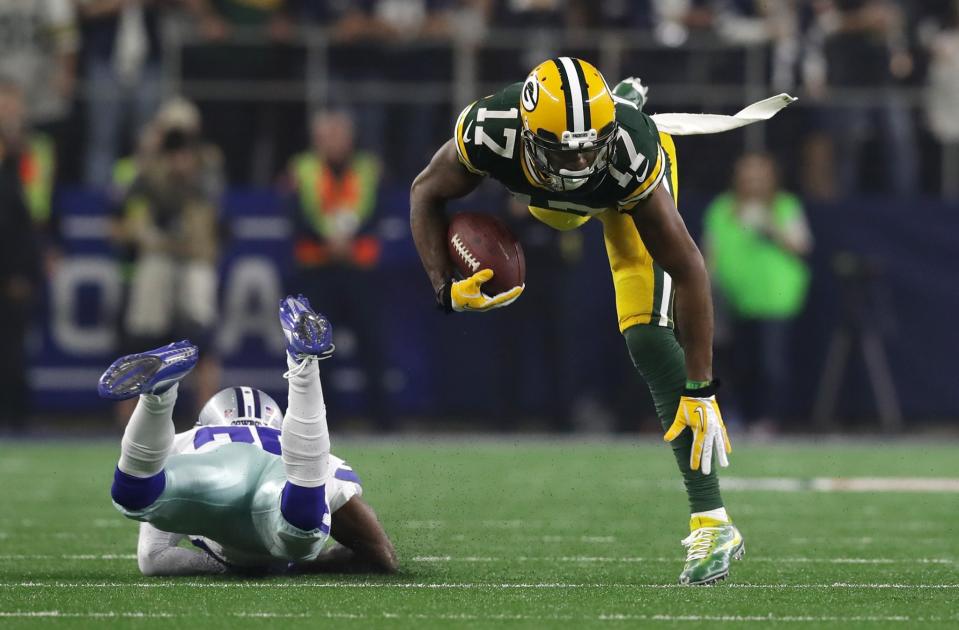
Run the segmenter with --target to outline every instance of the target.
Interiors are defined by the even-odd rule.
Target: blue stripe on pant
[[[334,476],[335,478],[340,480],[352,482],[362,486],[361,481],[357,474],[351,469],[340,467],[335,471]]]

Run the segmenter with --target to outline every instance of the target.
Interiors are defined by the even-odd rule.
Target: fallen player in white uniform
[[[241,573],[335,571],[395,572],[398,566],[394,548],[371,508],[363,501],[359,477],[343,460],[332,455],[317,361],[332,355],[332,329],[326,318],[313,312],[306,297],[286,297],[280,304],[280,318],[288,343],[289,407],[284,415],[270,396],[251,387],[227,388],[206,403],[195,428],[175,436],[172,415],[178,383],[196,364],[198,349],[187,340],[116,360],[100,378],[99,395],[117,400],[139,396],[138,404],[126,428],[111,494],[116,508],[127,517],[141,522],[137,556],[141,573],[152,576],[234,572]],[[178,546],[187,538],[196,549]],[[327,545],[331,536],[338,544]]]

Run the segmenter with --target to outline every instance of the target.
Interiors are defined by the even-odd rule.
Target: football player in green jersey
[[[715,397],[716,384],[712,371],[713,316],[709,280],[703,258],[677,210],[678,181],[676,151],[671,136],[657,128],[657,122],[642,111],[645,89],[636,79],[627,79],[611,90],[597,68],[578,58],[560,57],[540,63],[522,83],[513,84],[466,107],[456,121],[454,137],[443,145],[415,180],[411,192],[411,225],[415,244],[440,306],[447,311],[484,311],[508,305],[522,294],[522,285],[496,295],[483,294],[481,285],[493,275],[488,269],[456,281],[446,245],[448,221],[444,209],[447,201],[469,194],[486,176],[497,180],[528,205],[532,216],[559,230],[576,229],[594,217],[601,222],[614,283],[619,324],[635,367],[646,381],[685,482],[691,510],[690,535],[683,541],[688,553],[679,582],[686,584],[709,584],[727,576],[731,560],[743,556],[743,538],[724,508],[713,458],[726,467],[731,447]],[[793,98],[781,95],[746,108],[734,117],[672,114],[663,122],[683,133],[713,133],[770,117]],[[679,345],[674,329],[674,313],[682,331],[683,345]]]

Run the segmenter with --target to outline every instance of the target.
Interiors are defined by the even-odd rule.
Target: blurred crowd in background
[[[305,146],[308,113],[322,107],[349,108],[358,122],[358,145],[395,163],[386,176],[406,178],[448,132],[450,115],[478,93],[521,79],[531,66],[561,50],[596,60],[613,79],[635,74],[653,87],[651,109],[733,107],[747,97],[775,90],[800,94],[806,113],[794,139],[800,143],[802,192],[825,197],[851,193],[881,183],[898,193],[939,192],[948,183],[937,180],[941,146],[959,142],[959,125],[951,114],[959,98],[957,37],[959,9],[953,0],[651,0],[588,2],[578,0],[127,0],[0,1],[0,76],[6,86],[18,86],[27,105],[21,115],[30,131],[24,139],[43,161],[56,158],[58,181],[110,187],[116,159],[137,149],[138,138],[165,99],[182,95],[200,105],[206,136],[224,152],[229,183],[268,185],[282,172],[291,156]],[[883,168],[872,168],[861,154],[877,141],[883,148]],[[920,165],[934,174],[925,180],[919,177]],[[52,145],[34,146],[41,136]]]
[[[105,233],[119,262],[125,288],[116,352],[133,351],[185,336],[211,347],[217,321],[220,262],[231,232],[222,208],[225,190],[272,189],[291,228],[292,267],[289,285],[309,295],[337,295],[325,308],[356,331],[358,360],[366,376],[366,413],[380,429],[396,429],[384,347],[381,261],[383,198],[399,195],[451,131],[456,112],[473,99],[521,79],[536,63],[561,52],[593,60],[611,82],[636,75],[651,87],[649,110],[731,113],[753,101],[784,90],[801,98],[780,120],[696,145],[695,160],[680,155],[682,189],[707,202],[703,225],[693,225],[714,273],[721,325],[740,350],[728,362],[731,379],[745,384],[729,414],[773,431],[787,411],[773,406],[790,382],[789,325],[804,309],[814,240],[800,200],[839,200],[855,195],[959,198],[959,0],[71,0],[0,0],[0,237],[0,303],[2,412],[12,424],[28,416],[27,337],[47,282],[64,260],[59,218],[69,213],[60,191],[80,188],[101,195],[110,217]],[[496,203],[535,261],[554,270],[573,267],[581,257],[582,236],[547,232],[500,196]],[[597,415],[592,398],[574,401],[562,375],[551,375],[540,413],[564,430],[578,425],[574,415]],[[563,277],[548,275],[513,308],[519,321],[544,321]],[[201,402],[222,384],[221,367],[213,350],[198,371],[196,388]],[[517,382],[508,370],[498,414],[504,427],[529,411],[517,407]],[[560,369],[564,332],[545,326],[541,357],[546,371]]]

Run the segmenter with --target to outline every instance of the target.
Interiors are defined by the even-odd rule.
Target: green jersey
[[[457,119],[455,130],[455,142],[459,161],[472,173],[491,177],[500,182],[516,197],[528,205],[534,216],[555,228],[564,230],[578,227],[597,214],[613,208],[627,212],[651,194],[669,171],[669,158],[663,150],[656,124],[635,103],[616,97],[617,136],[607,170],[591,176],[581,190],[555,191],[549,189],[524,148],[521,137],[523,127],[519,111],[522,83],[516,83],[501,91],[478,100],[464,109]]]

